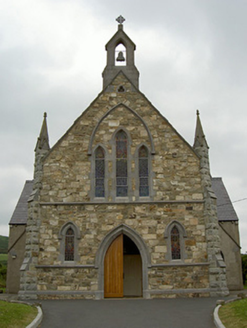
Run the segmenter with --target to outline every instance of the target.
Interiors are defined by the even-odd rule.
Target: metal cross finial
[[[116,20],[119,24],[122,24],[125,20],[125,18],[124,17],[120,15]]]

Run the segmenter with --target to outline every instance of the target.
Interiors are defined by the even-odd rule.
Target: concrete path
[[[99,301],[87,300],[53,300],[41,301],[44,316],[40,328],[75,328],[190,328],[194,327],[199,328],[214,328],[213,317],[213,312],[216,305],[217,298],[182,298],[180,299],[157,299],[151,300],[135,299],[103,300]]]

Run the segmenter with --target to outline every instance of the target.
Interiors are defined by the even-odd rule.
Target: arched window
[[[69,222],[65,223],[60,229],[58,236],[58,238],[60,241],[60,251],[58,259],[63,263],[70,262],[74,262],[79,261],[80,258],[78,252],[78,242],[81,237],[80,231],[79,229],[73,222],[69,221]],[[66,264],[70,265],[73,263],[68,263]]]
[[[187,238],[187,234],[185,229],[183,225],[177,221],[171,221],[166,228],[164,236],[167,240],[167,250],[166,259],[170,261],[176,260],[183,261],[187,257],[186,253],[185,244],[185,238]]]
[[[148,151],[147,147],[143,146],[141,146],[139,150],[138,156],[139,158],[139,196],[149,196],[149,176],[148,157]]]
[[[171,256],[173,260],[180,259],[181,259],[180,242],[180,238],[179,231],[176,225],[172,228],[171,233]]]
[[[99,146],[96,150],[95,153],[95,197],[105,197],[105,153],[103,148]]]
[[[128,196],[128,164],[127,141],[127,137],[126,133],[122,130],[120,130],[116,135],[116,196],[119,197],[124,197]]]
[[[65,239],[65,252],[64,257],[65,261],[74,261],[74,251],[75,241],[74,243],[75,235],[73,229],[70,227],[69,227],[66,232]]]

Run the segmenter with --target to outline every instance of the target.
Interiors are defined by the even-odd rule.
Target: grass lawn
[[[37,308],[32,306],[27,305],[18,303],[13,303],[2,301],[0,301],[0,327],[3,328],[24,328],[28,325],[34,320],[37,315]]]
[[[224,305],[220,307],[219,311],[219,315],[220,319],[225,326],[227,328],[247,328],[247,299],[243,299],[241,300],[232,302]]]

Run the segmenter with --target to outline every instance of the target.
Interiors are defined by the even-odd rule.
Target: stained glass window
[[[171,233],[171,247],[172,259],[181,259],[180,244],[180,240],[179,231],[176,225],[172,228]]]
[[[74,261],[74,232],[72,228],[68,228],[67,232],[66,230],[65,241],[65,261]]]
[[[139,195],[142,196],[149,196],[149,181],[148,177],[149,173],[148,164],[148,151],[146,147],[145,146],[141,146],[139,150]]]
[[[116,135],[116,196],[119,197],[124,197],[128,195],[128,184],[127,179],[128,181],[127,157],[127,137],[126,133],[122,130],[120,130]]]
[[[105,185],[104,181],[105,175],[105,155],[104,150],[103,148],[99,146],[96,150],[95,155],[95,196],[98,197],[104,197],[105,195]]]

